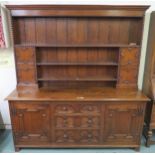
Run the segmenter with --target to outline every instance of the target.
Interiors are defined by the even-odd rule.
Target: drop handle
[[[64,123],[65,124],[67,124],[67,120],[65,118]]]
[[[43,117],[46,117],[46,114],[42,114]]]
[[[68,138],[68,135],[66,134],[63,135],[64,138]]]
[[[127,65],[128,63],[128,65],[132,64],[132,61],[128,61]]]
[[[88,134],[88,138],[92,138],[92,134]]]
[[[66,111],[67,109],[67,107],[63,107],[63,110]]]
[[[93,109],[90,105],[88,108],[88,111],[92,111]]]
[[[88,122],[90,124],[93,122],[92,119],[89,119]]]

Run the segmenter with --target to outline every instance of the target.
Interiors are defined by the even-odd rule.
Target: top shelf
[[[128,47],[140,47],[140,45],[133,44],[129,45],[131,44],[15,44],[15,47],[22,47],[20,46],[31,47],[29,46],[34,47],[46,47],[61,48],[67,48],[71,47],[69,48],[76,47],[82,48],[87,47],[85,48],[90,47],[99,47],[103,48],[101,47],[105,48],[103,47],[108,48],[108,47],[111,48],[109,47],[113,48]]]

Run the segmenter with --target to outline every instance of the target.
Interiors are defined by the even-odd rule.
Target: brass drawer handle
[[[67,120],[65,118],[64,122],[65,126],[67,124]]]
[[[92,118],[91,120],[90,118],[88,121],[89,124],[92,124],[93,122]]]
[[[92,134],[88,134],[88,138],[92,138]]]
[[[67,111],[67,107],[63,107],[63,110],[66,111]]]
[[[127,65],[128,63],[128,65],[132,64],[132,61],[128,61]]]
[[[88,108],[88,111],[92,111],[93,109],[90,105]]]
[[[63,136],[65,139],[69,137],[67,136],[69,135],[65,134]]]
[[[42,114],[43,117],[46,117],[46,114]]]

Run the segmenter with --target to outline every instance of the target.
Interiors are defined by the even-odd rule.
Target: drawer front
[[[68,144],[75,144],[79,145],[84,144],[89,144],[87,145],[91,144],[100,143],[100,134],[99,130],[57,130],[55,133],[55,135],[54,142],[58,144],[58,143],[61,144],[67,145]]]
[[[61,116],[57,116],[59,117],[55,117],[55,127],[58,128],[75,128],[76,127],[75,124],[75,117],[69,117]]]
[[[55,136],[54,139],[54,143],[60,143],[69,144],[77,142],[76,141],[76,132],[73,130],[56,130],[54,136]]]
[[[17,64],[18,71],[17,72],[18,80],[19,82],[24,84],[35,83],[36,81],[35,68],[33,64]]]
[[[93,114],[91,113],[95,114],[99,114],[100,112],[100,106],[91,104],[86,104],[88,105],[81,105],[80,109],[80,113],[82,113],[82,114],[84,113]]]
[[[79,133],[80,137],[79,142],[85,144],[91,144],[100,143],[100,131],[98,130],[81,130]]]
[[[88,116],[90,115],[86,116],[71,116],[73,117],[67,116],[69,117],[63,116],[59,116],[55,117],[54,122],[55,120],[55,128],[100,128],[100,117],[96,116],[90,116],[92,115]]]
[[[54,110],[55,115],[56,114],[61,114],[59,115],[64,114],[75,114],[77,113],[82,115],[85,114],[92,114],[96,115],[94,114],[99,114],[101,109],[100,110],[100,106],[97,104],[88,104],[90,103],[86,104],[78,104],[74,103],[76,104],[61,104],[56,106]]]
[[[120,66],[119,79],[119,81],[118,82],[122,84],[128,85],[129,84],[136,84],[137,82],[138,75],[138,71],[137,68],[133,67],[128,67]]]
[[[61,105],[56,105],[54,110],[54,114],[63,114],[61,115],[68,114],[74,114],[76,112],[75,108],[76,107],[70,104],[59,104]]]
[[[133,47],[135,48],[131,47],[133,48],[121,48],[120,51],[120,65],[130,65],[137,66],[139,62],[139,52],[140,52],[139,48]]]
[[[84,128],[100,128],[100,117],[94,116],[85,116],[81,117],[81,121],[80,119],[81,123],[81,126],[79,127]]]
[[[29,47],[15,47],[15,53],[17,61],[17,62],[24,63],[34,63],[35,57],[34,58],[35,54],[34,55],[35,51],[35,48]]]

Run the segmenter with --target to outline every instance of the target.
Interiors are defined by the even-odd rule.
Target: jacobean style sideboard
[[[16,151],[22,148],[79,148],[128,147],[139,150],[144,119],[145,106],[148,99],[137,87],[137,82],[143,25],[145,11],[149,6],[120,6],[76,5],[8,5],[7,8],[11,11],[14,43],[14,48],[17,78],[17,88],[7,98],[9,102],[13,133],[15,147]]]
[[[147,103],[146,107],[145,122],[144,131],[144,135],[146,139],[146,146],[150,147],[150,144],[155,144],[155,140],[153,140],[153,130],[155,130],[155,13],[154,11],[151,13],[150,24],[148,39],[147,49],[146,60],[144,74],[143,87],[143,91],[151,100],[151,101]]]

